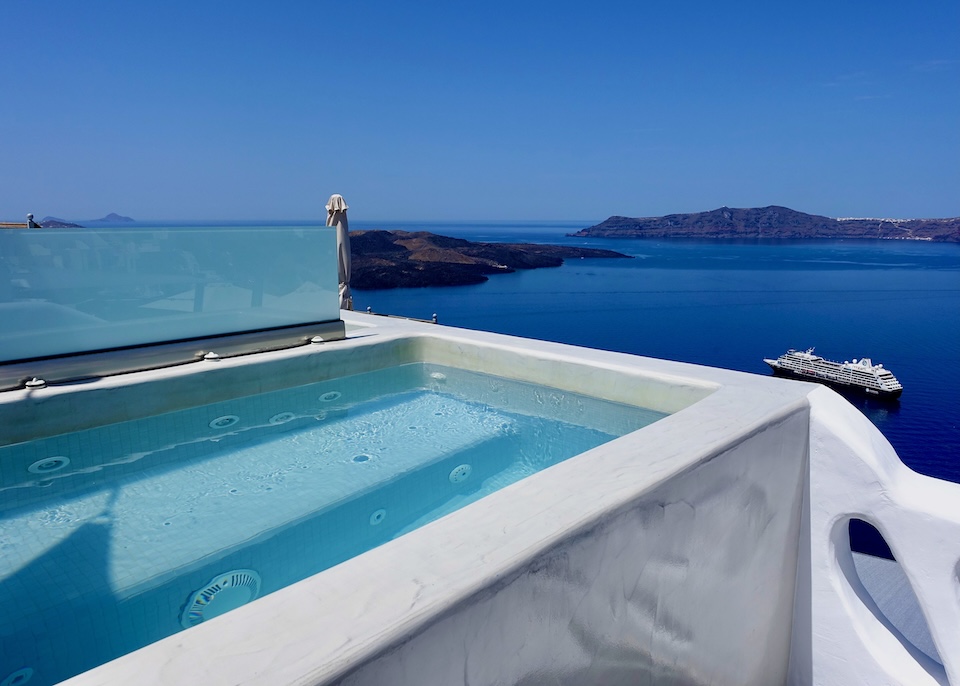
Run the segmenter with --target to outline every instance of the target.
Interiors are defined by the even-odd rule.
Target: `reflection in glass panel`
[[[0,230],[0,362],[17,360],[335,320],[339,319],[335,231],[324,226],[282,227],[147,228]]]

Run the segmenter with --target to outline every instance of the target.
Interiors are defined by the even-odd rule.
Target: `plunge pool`
[[[374,548],[539,471],[650,424],[668,413],[527,382],[419,361],[20,442],[0,447],[0,682],[20,674],[17,684],[52,684],[211,618]]]

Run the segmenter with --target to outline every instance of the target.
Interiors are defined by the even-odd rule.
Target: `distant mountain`
[[[350,232],[352,265],[351,272],[351,287],[358,290],[464,285],[483,283],[492,274],[511,273],[518,269],[529,269],[560,266],[565,258],[587,257],[602,258],[628,258],[615,251],[552,245],[480,243],[423,232],[371,230]]]
[[[960,218],[930,219],[882,219],[848,218],[838,219],[808,214],[779,206],[770,206],[761,208],[721,208],[707,212],[638,218],[612,216],[599,224],[570,235],[585,237],[632,238],[851,238],[925,240],[951,242],[960,242]]]
[[[117,223],[133,223],[136,221],[129,217],[119,215],[115,213],[111,213],[106,216],[100,219],[94,221],[98,222]]]
[[[70,222],[56,217],[48,216],[38,222],[42,228],[83,228],[82,225]]]

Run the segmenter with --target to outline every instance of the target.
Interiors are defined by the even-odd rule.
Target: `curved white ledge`
[[[960,556],[960,487],[914,473],[902,464],[885,438],[863,415],[837,395],[819,387],[808,395],[811,408],[809,484],[808,488],[809,538],[801,541],[801,550],[807,551],[810,583],[810,599],[798,598],[798,610],[809,601],[812,627],[795,633],[793,645],[793,666],[796,683],[874,684],[879,683],[926,684],[960,684],[960,580],[957,573]],[[877,608],[857,577],[846,536],[846,524],[852,516],[872,523],[884,536],[915,593],[943,665],[932,660],[906,641]]]

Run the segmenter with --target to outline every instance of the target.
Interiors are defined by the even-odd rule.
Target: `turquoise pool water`
[[[31,670],[30,684],[51,684],[131,651],[353,557],[536,472],[659,419],[660,413],[534,385],[428,364],[411,364],[0,448],[0,681],[20,670]]]

